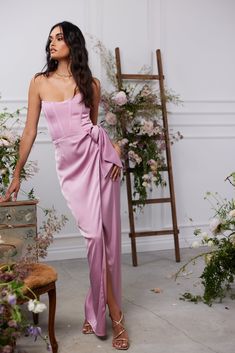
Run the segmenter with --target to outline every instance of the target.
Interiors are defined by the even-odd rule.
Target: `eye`
[[[58,41],[60,41],[64,39],[63,37],[58,37]]]

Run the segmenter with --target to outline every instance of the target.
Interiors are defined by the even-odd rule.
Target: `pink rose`
[[[120,91],[114,96],[113,100],[114,98],[115,103],[121,106],[127,103],[127,97],[124,91]]]
[[[106,113],[105,118],[106,122],[110,125],[116,125],[117,121],[117,119],[116,115],[111,112],[107,112],[109,113]]]

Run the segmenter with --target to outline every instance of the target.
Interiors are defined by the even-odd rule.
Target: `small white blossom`
[[[145,174],[141,177],[146,180],[147,179],[148,180],[149,179],[149,175],[147,174]]]
[[[230,211],[229,214],[230,217],[235,217],[235,209],[234,209]]]
[[[28,303],[28,310],[33,312],[34,313],[40,313],[44,311],[47,307],[45,304],[38,301],[36,299],[34,300],[31,299]]]
[[[198,241],[194,241],[191,246],[193,248],[199,248],[200,245]]]
[[[28,305],[28,309],[29,311],[33,311],[35,306],[34,300],[30,299],[32,300],[29,300]]]
[[[214,243],[212,242],[214,241],[210,240],[207,242],[208,247],[212,247]]]
[[[218,228],[221,223],[221,220],[218,218],[213,218],[210,223],[209,227],[212,232],[215,233],[218,231]]]
[[[207,232],[202,232],[201,235],[204,241],[207,241],[209,237],[208,236]]]
[[[206,264],[210,264],[208,263],[210,262],[212,258],[212,254],[206,254],[205,256],[205,260]]]
[[[148,183],[146,182],[144,182],[143,181],[142,186],[147,187],[148,185]]]

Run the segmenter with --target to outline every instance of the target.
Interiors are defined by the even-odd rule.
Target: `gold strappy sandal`
[[[83,334],[93,334],[94,332],[89,322],[85,321],[83,325],[83,329],[82,330]]]
[[[112,344],[114,348],[115,348],[118,350],[127,350],[129,347],[129,340],[126,338],[122,338],[120,337],[126,330],[124,326],[124,317],[122,312],[120,318],[118,321],[112,319],[112,323],[113,329],[118,326],[120,327],[120,331],[115,335],[114,335]],[[118,343],[121,342],[123,343],[120,345],[114,343]]]

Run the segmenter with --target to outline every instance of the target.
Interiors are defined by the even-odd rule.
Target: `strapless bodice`
[[[86,107],[82,101],[82,97],[80,92],[73,97],[69,99],[62,101],[42,101],[42,109],[45,115],[50,133],[53,141],[76,135],[80,135],[88,132],[93,126],[93,125],[90,119],[90,109]]]

